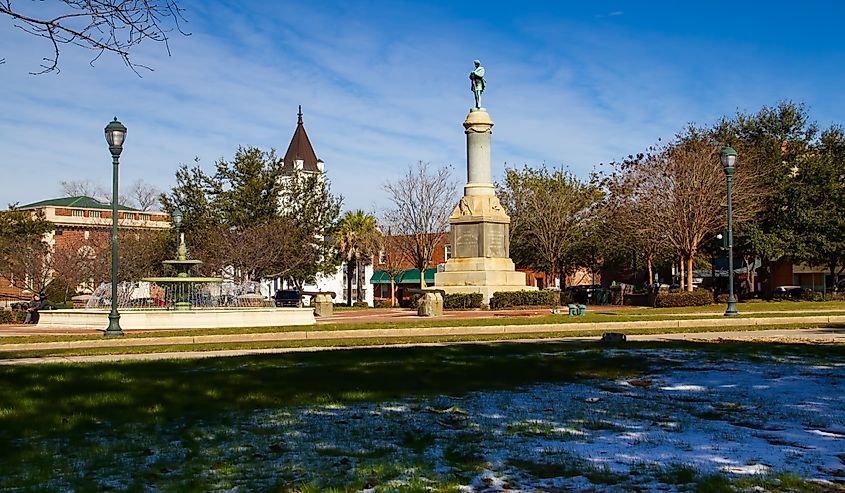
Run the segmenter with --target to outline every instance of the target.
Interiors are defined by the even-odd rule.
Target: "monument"
[[[444,271],[435,274],[435,287],[449,293],[482,293],[488,303],[494,292],[503,291],[533,290],[537,287],[526,286],[525,273],[515,271],[515,266],[509,255],[509,232],[510,220],[495,193],[491,169],[491,134],[494,123],[487,112],[481,105],[481,96],[486,86],[485,71],[479,60],[474,60],[475,68],[469,75],[475,102],[463,124],[467,138],[467,182],[464,188],[464,193],[449,219],[451,232],[452,256],[447,260]]]

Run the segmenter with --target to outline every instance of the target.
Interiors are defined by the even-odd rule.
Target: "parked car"
[[[273,298],[276,307],[302,307],[302,298],[300,292],[296,290],[277,290]]]
[[[786,285],[788,286],[779,286],[774,288],[772,294],[773,299],[789,299],[794,300],[801,299],[805,291],[801,286]]]

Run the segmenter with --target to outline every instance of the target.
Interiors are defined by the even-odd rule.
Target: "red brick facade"
[[[72,249],[77,251],[87,244],[93,248],[110,243],[111,233],[112,212],[102,207],[66,207],[49,204],[50,200],[19,208],[23,210],[31,210],[34,214],[41,212],[47,220],[55,224],[55,229],[45,237],[55,253]],[[150,212],[131,210],[118,211],[119,229],[156,230],[170,228],[169,216],[158,212]],[[20,283],[8,274],[2,274],[0,278],[0,307],[14,301],[30,299],[33,294],[20,287]]]

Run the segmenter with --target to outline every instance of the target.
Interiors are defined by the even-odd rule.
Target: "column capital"
[[[490,133],[494,123],[487,112],[483,110],[476,110],[469,113],[463,123],[465,129],[465,133]]]

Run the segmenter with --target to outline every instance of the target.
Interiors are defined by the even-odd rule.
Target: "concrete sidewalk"
[[[244,333],[213,335],[194,335],[149,337],[104,338],[49,342],[3,344],[0,339],[0,353],[12,351],[47,350],[150,346],[264,342],[319,341],[329,340],[405,338],[412,337],[485,336],[525,334],[543,334],[561,332],[600,331],[622,331],[634,329],[672,329],[708,327],[720,328],[735,327],[757,327],[799,324],[845,324],[845,315],[825,315],[800,317],[720,318],[635,321],[619,322],[571,322],[556,324],[537,324],[470,326],[424,327],[377,329],[323,330],[295,330],[279,332]]]
[[[55,356],[15,359],[0,359],[0,365],[21,365],[63,363],[80,363],[176,360],[292,353],[345,350],[392,347],[438,347],[463,344],[489,344],[498,342],[519,343],[571,342],[572,343],[596,342],[601,338],[594,336],[533,339],[512,339],[497,341],[468,341],[425,343],[426,342],[383,345],[338,346],[223,350],[201,351],[188,351],[134,354],[73,356]],[[633,342],[659,342],[682,341],[714,342],[721,341],[799,343],[812,343],[845,344],[845,329],[817,328],[808,329],[772,329],[745,331],[724,331],[639,335],[628,335],[627,340]]]
[[[92,339],[35,343],[0,344],[0,357],[6,352],[49,350],[165,346],[187,346],[185,351],[138,354],[2,359],[0,364],[94,361],[109,361],[195,358],[335,349],[331,347],[317,347],[198,351],[189,350],[191,345],[271,342],[299,342],[308,341],[386,339],[418,337],[479,336],[512,336],[522,334],[549,334],[586,331],[603,332],[609,331],[624,332],[639,329],[668,329],[665,334],[639,335],[630,334],[630,341],[693,340],[782,338],[789,340],[845,343],[845,328],[769,329],[773,326],[800,324],[845,324],[845,315],[803,317],[723,318],[620,322],[505,325],[493,326],[429,327],[392,329],[340,330],[314,330],[216,335],[199,335]],[[526,341],[549,340],[595,340],[596,336],[555,338],[526,339]],[[714,331],[681,333],[673,333],[672,329],[696,328],[713,327]],[[733,330],[729,327],[740,327],[746,330]]]

